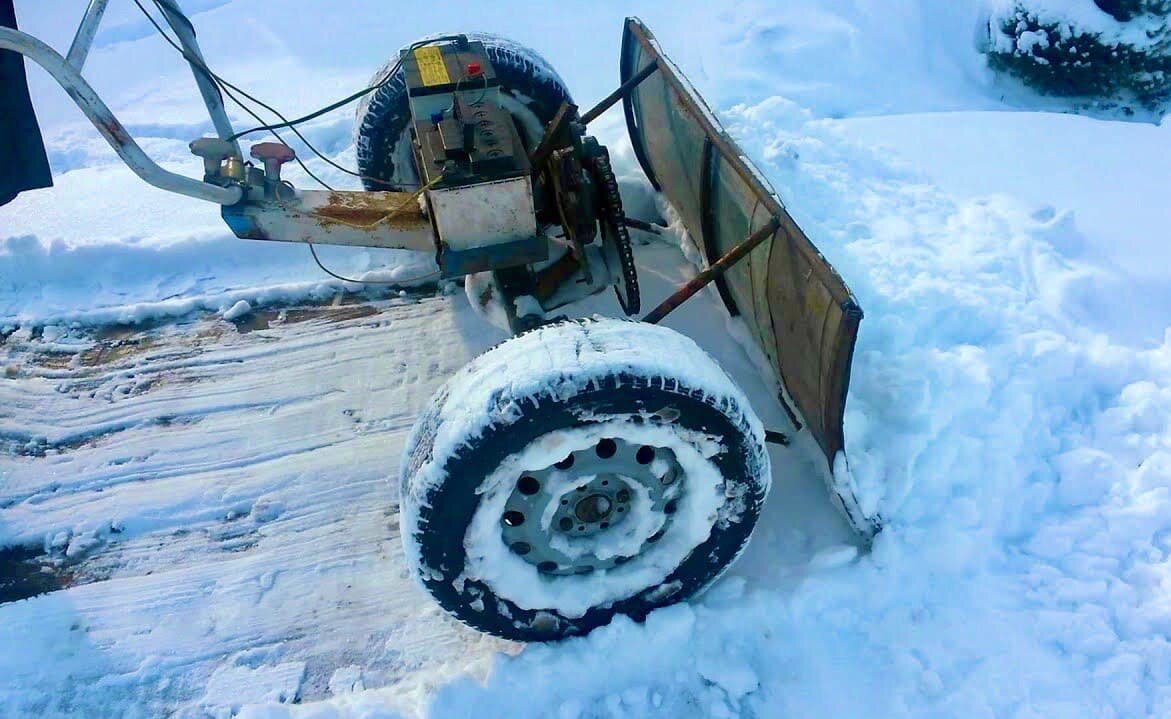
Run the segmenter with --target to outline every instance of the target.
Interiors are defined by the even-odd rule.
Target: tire
[[[402,540],[413,574],[447,612],[476,629],[516,641],[546,641],[589,632],[619,614],[641,621],[651,610],[692,597],[718,578],[745,548],[768,490],[771,475],[761,424],[732,380],[692,340],[664,327],[608,319],[552,324],[507,341],[469,363],[440,389],[411,432],[400,469]]]
[[[364,98],[357,108],[356,125],[356,149],[358,168],[367,191],[418,187],[419,181],[410,142],[410,117],[404,71],[400,67],[386,83]],[[545,59],[532,50],[499,36],[483,33],[465,33],[470,40],[482,42],[500,83],[503,104],[513,115],[526,149],[533,147],[539,140],[544,128],[552,119],[562,102],[573,102],[562,80]],[[398,60],[397,53],[372,79],[371,84],[381,83]]]

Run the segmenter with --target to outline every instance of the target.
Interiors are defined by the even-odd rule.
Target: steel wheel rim
[[[613,569],[647,551],[668,531],[684,487],[684,473],[671,449],[627,442],[618,438],[604,438],[592,445],[575,450],[553,465],[518,475],[500,518],[503,541],[512,553],[536,567],[540,574],[552,577],[585,574]],[[655,517],[644,537],[629,535],[639,529],[632,516],[646,511]],[[610,545],[625,537],[628,545],[637,542],[637,550],[616,553]]]

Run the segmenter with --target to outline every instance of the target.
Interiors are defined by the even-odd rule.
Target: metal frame
[[[77,30],[72,44],[66,58],[69,63],[80,72],[82,71],[102,17],[108,4],[108,0],[91,0],[84,16]]]
[[[244,190],[237,186],[219,186],[163,169],[145,153],[84,78],[81,73],[109,0],[91,0],[80,23],[67,57],[63,56],[42,41],[26,33],[8,28],[0,28],[0,49],[16,52],[38,64],[56,80],[129,168],[147,183],[164,190],[223,205],[234,205],[244,197]],[[189,59],[190,65],[210,116],[221,139],[228,140],[234,134],[217,87],[201,68]],[[193,28],[174,0],[159,0],[165,19],[177,36],[185,54],[199,62],[203,62]],[[237,158],[240,152],[238,144],[232,141]]]
[[[713,189],[718,173],[718,163],[721,157],[714,149],[714,145],[710,137],[705,137],[701,160],[700,210],[702,243],[709,266],[714,265],[719,259],[714,242],[716,218],[712,204]],[[740,311],[722,272],[714,280],[719,294],[730,315],[734,317],[739,316]]]
[[[642,318],[642,322],[656,324],[710,283],[723,277],[728,270],[743,259],[754,249],[765,241],[772,238],[781,226],[780,220],[774,215],[766,224],[682,286],[674,293]]]

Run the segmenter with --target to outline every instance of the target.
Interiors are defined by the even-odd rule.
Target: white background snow
[[[336,296],[302,248],[234,240],[212,207],[149,189],[130,174],[40,70],[29,71],[58,186],[0,208],[0,326],[10,330],[0,391],[0,437],[7,446],[47,446],[46,456],[0,456],[0,544],[43,544],[62,556],[92,556],[105,579],[0,607],[0,704],[7,716],[245,715],[255,717],[509,716],[1171,717],[1171,252],[1168,245],[1168,128],[1037,112],[1055,107],[987,74],[977,47],[986,4],[978,0],[791,0],[785,3],[595,2],[587,5],[185,0],[209,61],[220,73],[294,115],[352,91],[399,46],[425,33],[476,29],[507,35],[547,56],[584,106],[614,86],[622,17],[639,14],[773,183],[790,211],[850,284],[867,314],[857,347],[846,421],[847,448],[864,503],[886,523],[870,552],[857,552],[819,487],[800,485],[793,461],[774,449],[774,491],[753,544],[735,571],[699,600],[556,645],[513,647],[457,627],[401,576],[389,476],[406,431],[436,385],[501,335],[477,320],[460,293],[431,297],[375,295],[373,315],[337,307],[333,322],[294,322],[292,312],[247,335],[209,313]],[[148,152],[172,169],[198,173],[185,143],[210,129],[187,71],[127,2],[114,1],[86,73]],[[152,348],[116,357],[99,370],[34,361],[39,352],[89,348],[94,332],[68,325],[179,316]],[[673,317],[740,380],[767,425],[782,426],[784,414],[714,318],[718,305],[708,296]],[[17,0],[22,27],[65,49],[82,2]],[[688,271],[671,249],[643,248],[647,294],[659,298]],[[310,124],[308,137],[352,165],[351,115],[343,111]],[[339,270],[411,269],[408,257],[364,251],[323,251]],[[618,113],[608,114],[598,131],[634,176]],[[347,178],[313,161],[331,182]]]

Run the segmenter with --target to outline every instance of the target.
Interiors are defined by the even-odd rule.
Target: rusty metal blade
[[[832,467],[836,453],[845,449],[842,425],[854,345],[863,312],[843,280],[794,221],[768,183],[755,168],[639,19],[627,18],[622,44],[621,81],[625,83],[653,62],[659,68],[624,97],[624,107],[634,151],[650,180],[678,211],[686,227],[712,263],[775,218],[779,226],[776,232],[721,278],[720,293],[731,312],[741,316],[776,371],[779,380]]]

